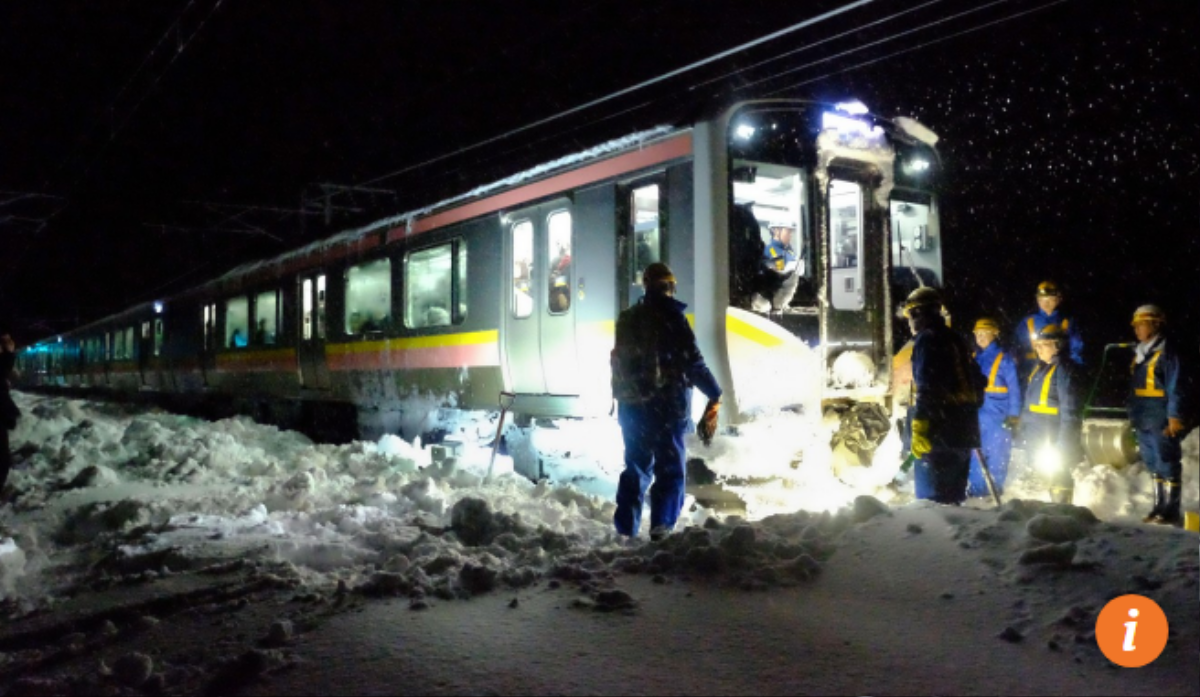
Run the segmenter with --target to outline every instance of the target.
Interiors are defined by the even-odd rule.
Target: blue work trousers
[[[1005,483],[1012,450],[1012,436],[1009,430],[1004,428],[1004,418],[986,415],[981,411],[979,419],[981,438],[981,449],[997,489],[997,494],[1002,494]],[[984,497],[990,495],[978,456],[972,451],[968,489],[968,495],[972,497]]]
[[[652,409],[621,405],[617,419],[622,429],[625,451],[625,469],[619,479],[614,517],[614,525],[619,534],[633,536],[638,535],[646,491],[649,486],[651,529],[662,526],[673,529],[681,512],[686,492],[685,448],[684,437],[689,423],[687,419],[663,419]]]
[[[935,448],[914,464],[914,488],[916,497],[946,504],[959,504],[965,501],[970,466],[971,450],[966,448]]]
[[[1182,467],[1181,439],[1163,435],[1162,430],[1166,426],[1165,422],[1161,427],[1150,427],[1138,426],[1136,430],[1141,457],[1147,468],[1157,478],[1177,483],[1181,482]]]

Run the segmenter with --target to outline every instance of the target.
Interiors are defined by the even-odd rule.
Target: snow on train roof
[[[652,141],[677,131],[675,126],[661,125],[654,128],[634,133],[539,165],[496,181],[479,186],[469,191],[426,206],[381,219],[360,227],[350,229],[272,258],[238,266],[221,276],[197,287],[203,289],[257,270],[351,243],[372,232],[408,224],[441,209],[533,180],[549,173],[622,151],[641,147]]]

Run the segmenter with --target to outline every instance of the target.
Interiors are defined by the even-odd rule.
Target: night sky
[[[103,1],[0,4],[0,235],[0,308],[16,325],[19,340],[32,340],[213,278],[237,263],[261,258],[655,123],[705,99],[774,95],[829,100],[857,97],[883,115],[912,115],[938,132],[948,180],[942,200],[948,289],[957,318],[992,312],[1011,323],[1033,308],[1033,288],[1046,277],[1060,281],[1093,344],[1130,338],[1127,321],[1136,304],[1159,302],[1196,348],[1200,204],[1196,82],[1187,78],[1199,64],[1200,12],[1191,0],[1109,3],[1092,0],[876,2],[630,95],[395,176],[386,176],[609,94],[849,3],[840,2],[516,2],[252,2],[248,0]],[[338,195],[332,220],[299,211],[324,183],[382,190]]]

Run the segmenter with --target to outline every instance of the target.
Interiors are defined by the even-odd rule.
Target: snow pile
[[[13,592],[17,581],[24,573],[26,560],[24,552],[17,546],[12,538],[0,538],[0,600],[4,599]]]

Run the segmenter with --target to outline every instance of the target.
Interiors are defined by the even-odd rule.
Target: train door
[[[299,338],[297,343],[301,386],[306,389],[326,390],[330,388],[330,378],[326,361],[325,345],[327,333],[326,311],[327,289],[326,274],[320,273],[302,276],[298,278]]]
[[[208,386],[210,382],[210,375],[216,371],[216,354],[217,348],[221,343],[217,319],[217,307],[216,303],[204,304],[202,313],[203,327],[201,358],[201,369],[204,385]]]
[[[888,353],[883,337],[885,302],[883,273],[885,248],[882,216],[876,213],[871,205],[875,192],[867,177],[858,177],[852,172],[833,172],[827,191],[828,257],[827,276],[829,304],[827,314],[825,343],[830,349],[829,360],[844,351],[856,351],[869,357],[875,366],[882,365]]]
[[[504,310],[504,366],[509,389],[519,394],[579,395],[579,387],[573,294],[574,278],[572,209],[568,201],[562,200],[518,211],[506,216],[506,267],[510,269],[506,306]]]

